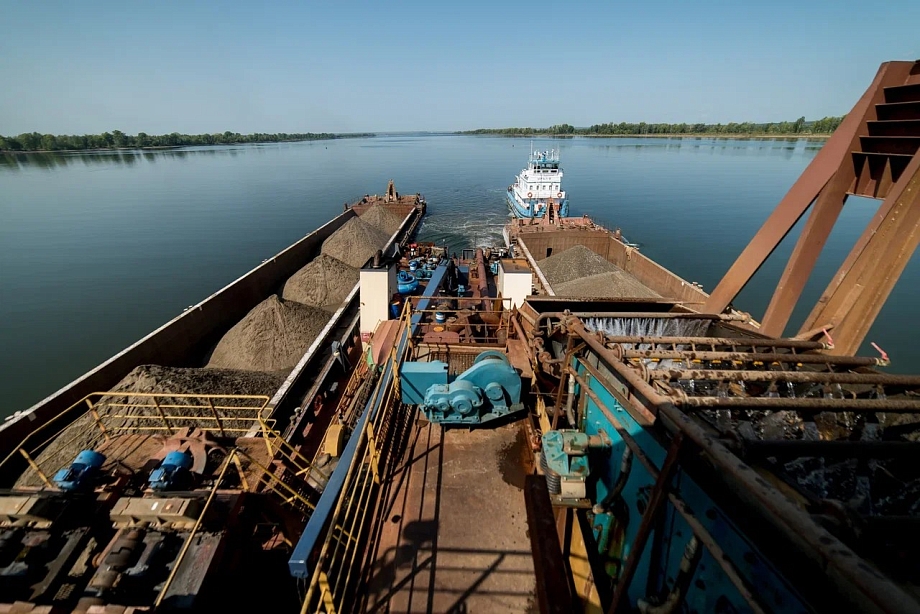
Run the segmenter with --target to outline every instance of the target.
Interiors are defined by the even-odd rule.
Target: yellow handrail
[[[391,365],[392,380],[385,391],[380,391],[384,380],[379,380],[370,398],[375,398],[382,393],[382,402],[373,420],[368,420],[361,431],[354,433],[351,437],[359,437],[358,449],[345,477],[345,484],[337,502],[330,527],[322,546],[319,558],[311,579],[301,612],[306,613],[317,594],[321,594],[321,601],[327,612],[332,613],[341,610],[346,598],[344,589],[348,584],[359,548],[357,538],[368,514],[374,484],[380,484],[382,472],[373,470],[386,466],[386,461],[382,462],[380,458],[388,449],[384,446],[372,444],[371,439],[374,433],[379,434],[385,431],[381,427],[389,417],[391,408],[399,397],[399,366],[411,346],[407,342],[398,356],[398,343],[391,348],[388,358]],[[401,331],[408,333],[413,311],[409,302],[405,303],[401,317]],[[351,538],[347,540],[336,539],[335,528]],[[342,579],[341,569],[349,557],[348,570]],[[337,560],[341,563],[335,571],[332,567]],[[371,470],[362,469],[370,464]],[[338,598],[339,608],[334,604]]]
[[[262,395],[172,393],[168,392],[160,393],[120,391],[90,393],[31,432],[0,461],[0,468],[4,467],[17,454],[28,453],[37,464],[41,464],[36,452],[59,437],[69,436],[64,445],[72,444],[83,435],[85,431],[79,431],[70,436],[65,433],[82,415],[88,415],[107,441],[118,432],[140,432],[165,431],[172,434],[177,420],[206,432],[217,432],[222,435],[247,432],[254,423],[273,422],[266,418],[270,397]],[[51,435],[34,445],[29,444],[49,430],[51,425],[70,415],[74,416],[72,420]],[[136,408],[141,411],[152,410],[155,414],[120,412],[123,408]],[[171,399],[196,399],[198,403],[161,402]],[[233,405],[228,403],[235,401],[252,401],[248,404]],[[111,424],[118,419],[127,423],[119,425]],[[148,425],[147,421],[158,421],[158,425]],[[201,410],[201,414],[190,413],[196,409]],[[88,409],[76,413],[83,405]],[[129,398],[135,402],[121,401]],[[148,399],[151,403],[139,402]],[[183,410],[176,413],[170,410]],[[243,423],[249,426],[236,426]]]

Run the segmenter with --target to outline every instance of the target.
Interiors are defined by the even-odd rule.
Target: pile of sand
[[[553,287],[554,291],[556,285],[583,278],[619,270],[618,267],[590,249],[582,245],[578,245],[540,261],[538,265],[546,278]]]
[[[359,270],[379,249],[385,245],[391,235],[356,217],[351,219],[323,242],[321,252]]]
[[[284,381],[284,374],[222,369],[176,368],[153,365],[142,365],[133,370],[111,389],[115,392],[197,394],[232,394],[272,396]],[[36,461],[50,479],[56,471],[69,465],[81,450],[97,448],[105,438],[88,411],[70,425],[39,454]],[[117,429],[132,425],[143,426],[158,426],[160,421],[108,417],[114,415],[157,415],[151,397],[126,396],[120,397],[103,397],[98,407],[103,423],[112,434],[120,434]],[[177,397],[158,397],[157,402],[166,405],[203,405],[207,402],[201,399]],[[41,481],[34,471],[28,470],[16,482],[17,487],[41,486]],[[261,405],[261,401],[250,399],[222,399],[219,405],[249,407]],[[210,409],[189,408],[181,410],[185,415],[212,416]],[[175,428],[193,426],[192,421],[171,420],[170,425]],[[118,403],[144,405],[145,407],[115,407],[105,403]],[[240,412],[240,417],[253,418],[253,411]],[[214,427],[214,421],[206,421],[201,424],[206,427]],[[169,407],[168,412],[174,415],[180,410]],[[222,415],[229,415],[234,410],[222,410]],[[153,435],[157,431],[147,431]]]
[[[602,273],[570,281],[553,286],[554,293],[559,296],[586,298],[660,298],[660,295],[648,288],[630,275],[620,270],[615,270],[610,272]]]
[[[330,319],[330,313],[316,307],[280,300],[277,295],[273,295],[254,308],[239,322],[226,333],[217,345],[207,365],[209,367],[263,371],[277,371],[294,368]]]
[[[293,301],[306,305],[322,308],[334,312],[344,301],[359,279],[359,270],[325,254],[322,254],[293,275],[285,282],[281,295],[284,300]]]
[[[386,206],[377,204],[371,207],[360,216],[361,220],[385,232],[388,236],[392,236],[399,228],[402,223],[404,218],[402,218],[396,213],[388,209]]]

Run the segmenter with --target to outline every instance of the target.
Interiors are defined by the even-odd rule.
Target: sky
[[[845,114],[868,87],[882,61],[920,59],[920,1],[685,1],[509,2],[501,1],[353,2],[61,1],[0,0],[0,135],[26,133],[79,134],[118,130],[128,133],[319,132],[455,131],[487,127],[544,127],[565,122],[580,127],[607,122],[769,122]]]

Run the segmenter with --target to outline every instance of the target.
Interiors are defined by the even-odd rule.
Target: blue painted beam
[[[447,260],[442,260],[433,273],[418,304],[417,309],[423,311],[430,308],[433,299],[437,297],[437,293],[444,281],[447,270]],[[411,317],[411,334],[414,336],[421,321],[424,316],[424,313],[417,313]]]
[[[354,463],[360,436],[369,420],[373,420],[385,397],[386,391],[394,375],[391,361],[385,361],[384,368],[376,394],[369,399],[355,428],[309,520],[288,562],[290,575],[299,578],[308,578],[311,574],[308,564],[309,558],[328,529],[328,524],[342,490],[349,467]],[[433,273],[418,306],[419,310],[427,309],[443,282],[447,269],[445,260]],[[397,355],[401,355],[410,337],[404,329],[397,341]],[[410,331],[414,334],[424,314],[418,313],[412,316]]]

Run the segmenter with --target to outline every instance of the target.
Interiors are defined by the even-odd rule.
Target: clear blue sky
[[[276,132],[459,130],[481,127],[544,126],[565,122],[579,126],[610,121],[688,122],[777,121],[845,114],[869,84],[882,61],[920,58],[920,0],[723,2],[717,0],[616,2],[467,1],[437,2],[117,2],[0,0],[0,134],[13,135],[28,131],[59,134],[96,133],[117,128],[127,133]]]

